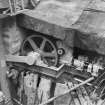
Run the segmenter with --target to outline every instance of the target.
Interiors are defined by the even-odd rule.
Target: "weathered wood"
[[[55,100],[54,101],[54,105],[58,105],[59,102],[59,105],[73,105],[71,104],[70,104],[73,99],[72,98],[70,93],[68,94],[63,96]],[[67,85],[66,84],[56,83],[56,88],[55,89],[54,96],[60,95],[61,93],[67,91],[69,89]]]
[[[24,102],[21,102],[25,105],[31,105],[38,104],[38,100],[37,91],[38,77],[38,74],[37,74],[29,73],[31,74],[27,74],[24,78],[24,82],[21,84],[24,85],[24,94],[23,92],[24,96],[20,97],[20,98],[24,99],[22,101]],[[21,94],[22,94],[22,93],[21,92]]]
[[[71,67],[65,66],[58,71],[54,70],[50,68],[38,66],[31,66],[31,67],[27,65],[19,64],[14,64],[13,63],[14,67],[18,68],[22,68],[17,70],[21,71],[24,70],[26,67],[28,71],[36,73],[43,75],[44,75],[49,78],[59,79],[63,80],[65,78],[66,79],[70,79],[71,78],[70,75],[71,74],[74,76],[82,77],[83,79],[83,80],[88,78],[91,77],[90,73],[82,72],[81,72]]]
[[[65,92],[57,96],[55,96],[44,102],[38,105],[44,105],[49,103],[60,97],[65,95],[65,94],[69,93],[74,90],[78,88],[83,85],[84,85],[89,82],[93,80],[95,78],[93,77],[90,78],[83,82],[77,85]]]
[[[49,79],[41,78],[41,79],[38,89],[38,94],[39,104],[43,102],[48,100],[50,97],[51,93],[50,92],[52,81]]]

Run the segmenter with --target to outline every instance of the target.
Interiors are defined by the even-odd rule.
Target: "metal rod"
[[[7,54],[9,55],[5,55],[6,61],[10,62],[14,62],[25,63],[29,65],[33,65],[36,59],[37,58],[35,58],[31,56],[21,56],[15,55],[11,55]]]
[[[21,102],[14,98],[12,98],[17,104],[22,105],[23,105]]]
[[[10,11],[12,15],[13,13],[12,3],[11,0],[9,0]]]
[[[83,82],[84,81],[77,78],[74,78],[75,80],[79,82]],[[87,83],[87,85],[92,86],[92,84],[91,83]]]
[[[86,84],[94,79],[94,77],[92,77],[79,84],[70,89],[64,93],[61,94],[57,96],[51,98],[44,102],[38,105],[44,105],[49,103],[62,96],[66,94],[71,92],[72,91],[85,84]]]
[[[24,4],[24,0],[21,0],[22,10],[26,9],[25,8]]]

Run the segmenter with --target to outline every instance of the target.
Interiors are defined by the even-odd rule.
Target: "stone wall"
[[[16,18],[14,17],[8,17],[4,19],[3,20],[2,29],[3,35],[3,39],[5,47],[7,52],[13,54],[17,53],[20,49],[21,44],[23,39],[23,31],[17,26],[16,22]]]

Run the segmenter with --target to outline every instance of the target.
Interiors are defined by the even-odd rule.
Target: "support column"
[[[4,56],[6,54],[6,51],[4,45],[3,46],[2,29],[1,26],[0,26],[0,83],[1,83],[1,89],[6,97],[7,97],[7,99],[10,99],[11,98],[10,89],[9,89],[9,82],[8,79],[6,78],[6,72],[7,72],[8,68],[5,62],[5,57]],[[9,102],[7,105],[13,105],[12,101]],[[2,23],[2,20],[0,20],[0,23]],[[0,25],[1,25],[1,24]]]
[[[15,98],[17,97],[17,95],[16,91],[17,87],[15,85],[12,80],[9,79],[9,81],[6,77],[6,72],[9,68],[6,65],[2,60],[2,59],[6,59],[4,57],[5,54],[19,54],[20,47],[23,39],[22,36],[23,38],[23,34],[19,27],[17,26],[16,21],[16,17],[11,17],[7,16],[9,17],[2,19],[0,23],[2,23],[1,26],[1,27],[0,31],[2,32],[0,36],[0,62],[1,60],[0,69],[0,76],[1,86],[2,90],[6,97],[7,96],[9,98],[11,98],[11,96]],[[10,90],[9,88],[10,86]]]

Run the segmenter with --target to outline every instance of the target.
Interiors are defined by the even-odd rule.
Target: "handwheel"
[[[49,66],[56,66],[58,62],[58,57],[56,47],[52,42],[53,41],[51,41],[47,38],[43,36],[39,35],[32,35],[26,38],[26,39],[23,43],[21,49],[21,53],[22,55],[26,55],[30,52],[33,51],[39,53],[41,56],[42,61]]]

